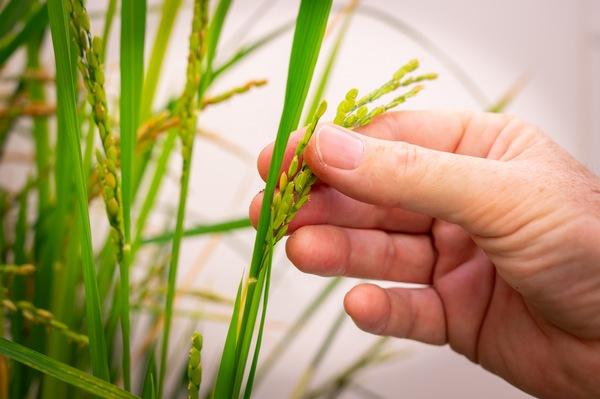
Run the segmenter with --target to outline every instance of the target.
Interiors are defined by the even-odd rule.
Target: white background
[[[545,129],[550,135],[589,167],[600,170],[600,2],[593,0],[495,0],[413,1],[365,0],[363,4],[377,7],[417,28],[454,59],[480,87],[490,102],[496,99],[521,76],[528,76],[527,84],[510,108],[510,112]],[[274,138],[281,108],[292,33],[282,37],[233,70],[213,88],[215,93],[251,79],[267,78],[270,85],[209,110],[200,117],[200,124],[234,142],[245,150],[247,158],[240,158],[205,140],[196,142],[187,225],[245,215],[249,201],[262,186],[255,169],[253,159],[262,147]],[[346,90],[354,86],[364,90],[374,87],[410,58],[420,58],[423,70],[440,72],[440,79],[432,84],[407,108],[482,108],[437,59],[397,31],[359,13],[354,19],[334,72],[327,97],[334,105]],[[448,349],[396,340],[391,347],[406,351],[406,356],[394,362],[371,369],[360,376],[360,383],[384,397],[424,398],[523,398],[527,396]],[[250,260],[253,233],[249,231],[226,237],[185,240],[181,259],[180,283],[214,289],[233,297],[240,276]],[[275,398],[286,397],[291,391],[329,326],[340,310],[344,291],[354,283],[349,280],[318,314],[256,393],[258,397]],[[291,266],[282,252],[275,259],[274,282],[269,308],[269,318],[263,349],[266,354],[290,322],[325,282],[322,278],[304,275]],[[165,99],[178,95],[183,85],[189,24],[191,13],[189,0],[178,22],[166,59],[165,72],[159,86],[158,107]],[[206,381],[214,377],[227,325],[217,322],[204,322],[198,325],[179,320],[174,331],[174,358],[185,352],[192,328],[198,327],[206,334],[203,355]],[[356,357],[374,339],[355,328],[348,320],[318,373],[317,384]],[[258,22],[248,36],[229,45],[218,55],[221,60],[239,45],[294,17],[298,1],[278,0]],[[176,207],[179,160],[176,156],[170,166],[172,178],[165,185],[160,201],[163,212],[152,219],[148,232],[158,232]],[[261,1],[235,1],[224,31],[224,44]],[[118,87],[118,24],[116,20],[107,61],[109,89],[115,94]],[[97,203],[97,213],[93,219],[97,242],[101,237],[103,214]],[[6,167],[0,174],[2,182],[18,186],[16,175]],[[156,14],[148,19],[148,43],[152,42],[158,19]],[[141,322],[135,332],[134,343],[139,343],[148,332]],[[179,301],[178,308],[202,310],[196,301]],[[88,0],[91,10],[103,10],[104,1]],[[92,29],[99,34],[103,26],[95,22]],[[344,397],[361,397],[350,390]],[[330,47],[330,39],[323,48],[326,53]]]

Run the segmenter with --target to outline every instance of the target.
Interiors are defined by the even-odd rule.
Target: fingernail
[[[317,153],[322,163],[331,167],[340,169],[349,170],[357,168],[363,156],[364,148],[364,144],[362,140],[353,133],[333,125],[319,125],[316,136]]]

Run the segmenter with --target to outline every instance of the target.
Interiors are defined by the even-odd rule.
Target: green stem
[[[177,130],[170,130],[162,146],[162,149],[155,168],[150,185],[146,194],[136,222],[136,233],[132,248],[132,259],[134,259],[138,249],[141,244],[146,242],[146,240],[142,240],[142,235],[151,211],[154,207],[158,192],[160,188],[163,179],[166,173],[169,160],[177,139]],[[171,238],[172,237],[168,237],[167,240]]]
[[[234,230],[251,227],[251,221],[247,218],[242,218],[211,224],[205,224],[190,228],[183,231],[183,236],[186,237],[226,232],[230,232]],[[173,232],[167,232],[159,235],[150,237],[142,240],[140,244],[162,243],[167,242],[172,239],[175,233]]]
[[[186,203],[189,187],[192,148],[190,148],[190,158],[183,161],[183,168],[181,180],[181,190],[179,196],[179,201],[173,245],[171,261],[168,274],[168,287],[175,287],[176,283],[177,271],[180,253],[180,246],[183,233],[183,224],[185,216]],[[175,293],[175,289],[168,289],[167,291],[165,307],[166,311],[165,316],[164,328],[161,345],[160,367],[158,391],[158,398],[163,397],[164,387],[164,380],[166,373],[167,366],[166,365],[169,339]]]

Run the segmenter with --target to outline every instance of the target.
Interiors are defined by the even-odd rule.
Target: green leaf
[[[120,389],[118,387],[86,373],[80,370],[41,354],[26,347],[0,337],[0,354],[39,371],[83,390],[97,396],[105,398],[119,398],[128,399],[137,398],[136,396]]]
[[[204,224],[184,230],[183,236],[188,237],[198,236],[208,234],[228,232],[239,229],[242,229],[251,227],[251,221],[247,218],[242,218],[211,224]],[[174,232],[168,232],[141,240],[142,244],[159,243],[163,243],[172,239]]]
[[[271,217],[271,204],[274,190],[278,180],[284,153],[290,133],[298,127],[301,112],[305,101],[321,46],[332,1],[319,1],[303,0],[300,5],[290,58],[284,103],[262,205],[248,281],[256,281],[256,284],[249,283],[245,296],[246,300],[240,327],[239,337],[228,334],[216,384],[217,397],[238,397],[250,346],[248,337],[252,339],[257,311],[262,297],[260,289],[265,279],[264,274],[270,270],[270,244],[267,239]],[[235,355],[232,362],[231,353],[235,349]],[[231,376],[236,376],[232,382]]]
[[[214,70],[211,75],[211,81],[215,80],[222,74],[240,62],[253,53],[283,35],[294,27],[294,21],[290,21],[279,26],[268,32],[250,44],[242,47],[228,59],[226,61],[214,68]]]
[[[343,24],[340,29],[333,47],[330,52],[324,69],[321,75],[310,104],[304,120],[304,125],[308,125],[314,117],[314,115],[319,105],[324,98],[324,94],[335,63],[345,36],[350,25],[351,20],[354,13],[354,7],[353,9],[348,10],[345,16]]]
[[[140,115],[140,102],[144,69],[144,50],[146,15],[146,0],[122,0],[120,66],[121,73],[120,130],[122,193],[123,218],[125,235],[125,247],[130,249],[131,237],[131,210],[133,194],[133,168],[135,144]],[[131,252],[125,250],[121,264],[120,300],[121,306],[121,322],[123,337],[123,371],[125,388],[129,390],[131,385],[130,366],[129,271],[129,265],[131,258]]]
[[[149,351],[148,361],[146,366],[146,370],[142,390],[142,399],[157,399],[156,380],[156,375],[157,373],[154,348],[152,347]]]
[[[140,119],[140,103],[143,77],[144,73],[144,47],[146,12],[146,0],[122,0],[121,30],[121,56],[120,60],[121,78],[121,96],[120,109],[121,131],[121,161],[123,189],[123,211],[126,237],[130,242],[130,219],[130,215],[132,195],[132,183],[133,157],[137,130]]]
[[[0,48],[0,66],[2,66],[19,47],[29,41],[46,28],[48,21],[48,13],[46,5],[44,4],[37,8],[37,9],[28,19],[25,25],[20,32],[15,35],[12,39]],[[15,24],[11,20],[8,25]]]
[[[117,0],[109,0],[105,16],[102,37],[102,52],[101,56],[104,61],[106,58],[106,52],[108,41],[109,41],[113,23],[116,12],[117,4]]]
[[[11,0],[2,10],[0,14],[0,38],[4,37],[16,26],[21,19],[25,17],[35,3],[33,0]]]
[[[206,65],[199,90],[199,98],[202,99],[212,79],[211,77],[212,73],[212,64],[217,50],[217,46],[220,39],[222,29],[232,1],[230,0],[219,0],[214,14],[210,20],[207,35],[207,42]]]
[[[56,68],[58,111],[58,116],[65,129],[59,131],[59,136],[65,136],[69,153],[65,154],[71,163],[70,172],[73,177],[77,202],[77,207],[81,221],[81,243],[82,259],[85,293],[86,316],[90,341],[90,353],[93,373],[100,378],[107,380],[109,376],[106,346],[102,324],[102,314],[96,278],[93,256],[90,224],[88,210],[88,202],[86,182],[87,176],[83,171],[80,141],[81,134],[77,116],[77,109],[75,89],[77,80],[74,71],[73,56],[71,52],[68,21],[63,1],[59,0],[48,0],[48,11],[53,43]]]
[[[235,378],[236,347],[238,339],[238,325],[242,303],[241,302],[243,281],[239,282],[236,298],[226,338],[226,341],[221,360],[213,393],[213,398],[231,398],[233,389],[232,383]]]
[[[254,326],[258,313],[261,299],[267,278],[267,273],[270,269],[269,263],[270,259],[270,255],[268,255],[267,266],[263,267],[259,274],[256,283],[250,283],[248,286],[248,293],[253,287],[253,296],[246,296],[247,303],[251,304],[248,311],[245,315],[247,326],[252,326],[252,328],[243,328],[243,324],[238,339],[238,346],[236,355],[237,357],[235,378],[233,382],[233,390],[232,397],[239,397],[245,373],[246,362],[252,342],[252,338],[254,333]]]
[[[162,146],[160,154],[154,170],[151,181],[136,222],[136,233],[132,249],[132,258],[134,259],[138,249],[141,244],[145,243],[142,237],[146,223],[155,204],[159,189],[166,174],[169,160],[177,139],[177,130],[170,130]],[[171,233],[164,241],[171,240],[174,233]],[[152,242],[165,242],[160,239]]]
[[[269,294],[270,284],[271,260],[270,258],[266,267],[266,279],[263,297],[262,311],[258,334],[253,357],[246,387],[244,391],[244,399],[250,399],[251,397],[252,391],[256,373],[264,329],[266,318],[266,314]]]
[[[182,4],[182,0],[165,0],[162,5],[161,13],[161,17],[154,41],[143,86],[140,112],[141,120],[144,121],[151,115],[152,107],[163,64],[168,43],[172,33],[175,21]]]
[[[332,1],[330,0],[320,1],[302,0],[297,19],[289,65],[284,103],[272,157],[261,209],[250,272],[250,276],[257,276],[270,219],[270,208],[275,187],[279,178],[279,173],[288,139],[292,131],[298,128],[300,117],[312,78],[323,38]]]

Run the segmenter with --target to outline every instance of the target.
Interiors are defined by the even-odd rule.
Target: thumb
[[[368,137],[334,125],[326,124],[319,126],[304,155],[309,166],[321,180],[343,193],[360,201],[383,206],[398,207],[425,214],[459,224],[474,234],[495,234],[499,232],[487,231],[490,226],[484,219],[491,220],[509,211],[510,202],[514,202],[514,186],[506,162],[497,161],[433,150],[405,142],[384,140]],[[507,198],[510,192],[512,198]]]

